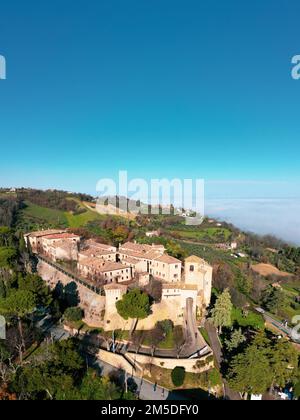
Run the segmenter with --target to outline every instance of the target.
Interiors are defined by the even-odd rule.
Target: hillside
[[[234,226],[217,220],[206,218],[200,226],[187,226],[183,217],[172,215],[137,215],[129,218],[127,213],[113,217],[110,213],[112,209],[104,206],[108,214],[100,214],[96,211],[94,198],[83,194],[73,194],[61,191],[52,191],[26,190],[22,189],[15,192],[1,191],[0,200],[0,225],[9,225],[25,232],[48,228],[69,228],[86,237],[94,237],[106,243],[117,245],[121,242],[132,240],[143,243],[162,243],[170,254],[183,260],[187,255],[195,254],[207,260],[214,268],[214,287],[216,292],[229,288],[235,305],[240,308],[263,304],[278,317],[289,318],[300,313],[300,306],[298,299],[300,292],[300,249],[292,247],[277,239],[269,236],[264,237],[241,231]],[[281,290],[269,290],[270,295],[266,300],[272,303],[263,303],[265,293],[271,285],[277,283],[281,285]],[[149,237],[145,236],[148,231],[157,231],[159,236]]]

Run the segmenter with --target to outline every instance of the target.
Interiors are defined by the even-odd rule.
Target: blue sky
[[[116,177],[119,170],[127,169],[130,177],[158,178],[162,177],[203,178],[207,181],[207,192],[212,197],[300,197],[300,126],[299,122],[300,96],[300,82],[291,78],[291,58],[300,52],[299,25],[300,1],[259,0],[241,1],[114,0],[88,1],[54,0],[41,2],[36,0],[20,1],[12,0],[1,4],[0,53],[7,59],[7,81],[0,80],[0,138],[1,152],[0,185],[51,187],[93,193],[98,179],[104,177]]]

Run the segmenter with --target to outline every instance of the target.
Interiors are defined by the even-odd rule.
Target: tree
[[[291,343],[284,339],[280,339],[282,340],[277,341],[271,353],[271,364],[273,375],[273,383],[283,388],[288,382],[293,382],[297,379],[298,369],[298,353],[297,349],[292,346]]]
[[[233,358],[227,378],[232,388],[240,392],[256,394],[262,394],[275,385],[282,387],[289,383],[296,383],[298,372],[298,353],[291,343],[283,339],[279,340],[277,339],[270,340],[263,331],[255,336],[253,343],[246,348],[244,352],[239,354]]]
[[[259,348],[255,343],[246,349],[244,353],[239,354],[233,358],[227,378],[230,386],[235,390],[242,393],[259,394],[265,393],[271,385],[272,381],[272,371],[268,356],[263,348]]]
[[[107,377],[99,377],[95,371],[89,370],[83,380],[79,389],[80,400],[115,400],[120,398],[121,394],[120,389]]]
[[[247,340],[246,339],[242,332],[242,331],[239,327],[239,329],[233,331],[229,340],[227,339],[225,340],[225,344],[229,352],[230,352],[236,349],[243,343]]]
[[[0,247],[0,267],[5,268],[12,268],[15,261],[17,257],[17,252],[15,248],[9,247]]]
[[[176,387],[182,386],[184,382],[185,378],[185,369],[186,368],[177,366],[177,367],[174,368],[171,373],[171,378],[174,385]]]
[[[232,324],[231,316],[233,305],[232,305],[230,293],[228,289],[225,289],[223,293],[217,298],[215,305],[211,313],[211,317],[213,324],[218,330],[219,334],[223,333],[222,332],[222,328],[231,326]]]
[[[20,360],[22,363],[22,356],[25,349],[25,344],[23,332],[22,319],[26,316],[32,313],[36,305],[35,295],[31,292],[26,290],[11,290],[8,297],[0,299],[0,313],[5,314],[11,315],[16,317],[18,321],[18,325],[21,341],[21,345],[19,351]]]
[[[67,399],[74,395],[74,389],[77,383],[81,380],[83,372],[83,360],[77,350],[73,339],[69,339],[61,342],[56,342],[43,352],[40,356],[39,360],[25,365],[18,370],[13,382],[12,387],[17,393],[20,399]]]
[[[269,311],[276,314],[284,307],[286,303],[286,299],[285,294],[281,289],[269,285],[263,292],[262,294],[261,301],[263,307]]]
[[[154,355],[155,350],[159,343],[160,343],[164,340],[165,336],[163,329],[158,325],[156,325],[155,328],[150,331],[151,343],[151,353],[153,357]]]
[[[138,289],[133,289],[122,297],[124,298],[116,302],[116,307],[119,314],[121,316],[126,320],[130,318],[135,319],[144,319],[149,315],[150,311],[150,307],[149,296],[145,293]]]
[[[297,382],[294,388],[294,394],[295,398],[299,399],[300,397],[300,382]]]
[[[164,319],[166,320],[158,321],[156,325],[156,326],[162,329],[163,332],[165,336],[171,333],[174,329],[174,323],[169,319]]]
[[[133,344],[135,348],[135,351],[137,354],[144,340],[145,336],[144,330],[137,330],[133,332],[131,340],[132,340],[132,344]]]
[[[250,276],[245,276],[242,272],[238,272],[237,276],[236,274],[235,282],[237,287],[240,292],[247,295],[251,292],[253,285],[253,284],[252,280]]]
[[[119,225],[112,231],[113,239],[115,245],[119,245],[119,243],[123,243],[124,242],[127,240],[129,234],[129,230],[126,226],[122,225]]]
[[[64,317],[67,321],[72,322],[74,322],[81,321],[83,317],[83,312],[81,308],[79,307],[70,307],[69,309],[68,307],[64,313]]]
[[[220,291],[224,291],[226,288],[230,288],[233,286],[234,282],[234,275],[232,271],[232,269],[229,264],[222,262],[222,263],[215,265],[214,264],[213,277],[213,283],[216,288]]]
[[[34,296],[36,304],[41,305],[47,307],[51,304],[52,300],[52,295],[50,289],[44,281],[39,275],[35,274],[27,274],[25,277],[21,276],[18,281],[19,290],[23,290],[31,292]]]
[[[180,259],[182,259],[186,257],[186,251],[177,243],[173,241],[171,241],[167,243],[166,248],[167,253],[175,258]]]
[[[185,342],[183,333],[182,328],[181,326],[176,326],[174,329],[173,334],[174,342],[177,355],[177,358],[179,358],[180,353],[183,346]]]
[[[3,400],[1,401],[7,400],[5,401],[12,400],[17,400],[16,394],[10,392],[7,384],[2,384],[4,385],[0,386],[0,401]]]
[[[0,247],[8,247],[12,245],[13,241],[13,230],[6,226],[1,226],[0,229]]]

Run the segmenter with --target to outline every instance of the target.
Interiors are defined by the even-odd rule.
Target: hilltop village
[[[99,243],[94,240],[82,240],[81,237],[65,230],[47,230],[38,232],[33,232],[25,235],[26,244],[39,258],[38,270],[43,279],[53,288],[60,282],[66,284],[71,281],[69,277],[56,269],[56,265],[63,261],[76,262],[74,280],[78,279],[78,290],[80,298],[80,304],[85,314],[85,319],[88,324],[110,330],[116,328],[131,329],[130,323],[119,316],[116,309],[116,302],[133,287],[144,289],[153,280],[161,285],[161,298],[153,304],[151,313],[148,318],[139,321],[139,328],[152,329],[159,320],[170,319],[176,325],[183,325],[187,315],[187,307],[191,307],[193,320],[203,317],[210,302],[212,283],[212,267],[201,258],[194,256],[186,258],[183,265],[181,261],[167,254],[163,245],[150,245],[127,242],[116,247]]]

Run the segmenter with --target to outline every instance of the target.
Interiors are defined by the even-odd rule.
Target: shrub
[[[77,307],[69,307],[71,308],[67,308],[64,314],[64,318],[68,321],[73,322],[81,321],[83,317],[83,312],[81,308]]]
[[[174,327],[174,325],[172,321],[168,319],[165,320],[156,322],[158,323],[155,325],[160,328],[161,328],[165,335],[167,335],[173,331]]]
[[[294,397],[298,398],[299,400],[300,396],[300,382],[299,382],[295,385],[294,390]]]
[[[212,355],[208,356],[205,360],[206,364],[208,364],[214,361],[214,357],[215,356]]]
[[[185,378],[185,368],[183,367],[178,367],[178,366],[174,368],[171,374],[172,381],[174,385],[174,386],[178,387],[182,385],[183,385]]]
[[[211,386],[213,387],[218,386],[222,384],[222,379],[220,373],[217,369],[214,368],[208,372],[208,377],[210,385]]]

